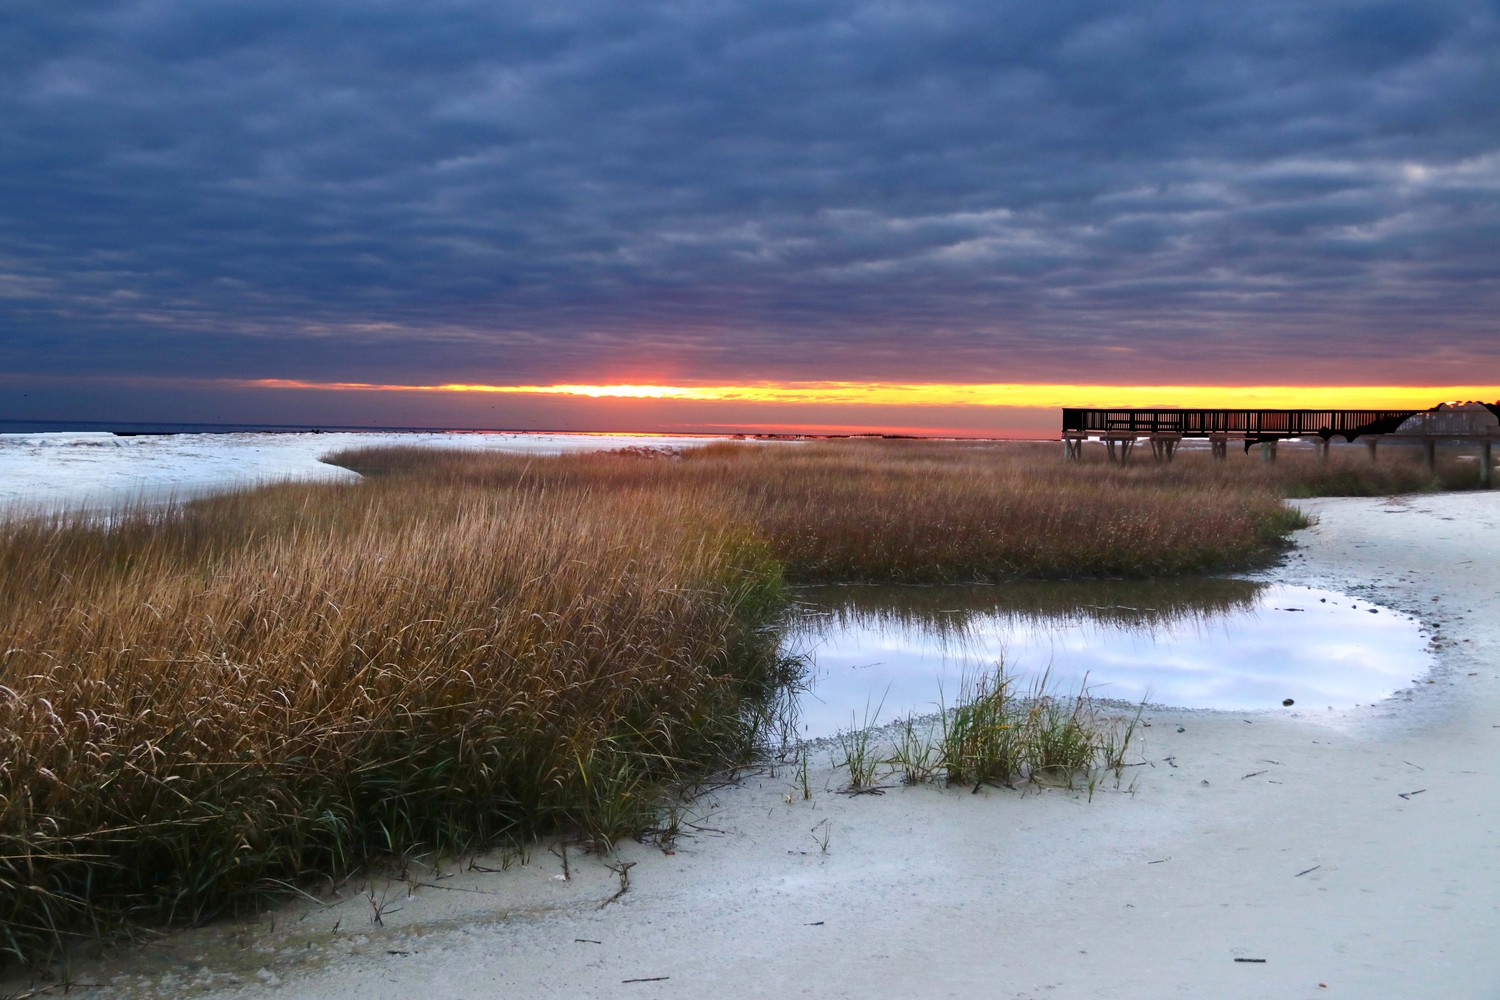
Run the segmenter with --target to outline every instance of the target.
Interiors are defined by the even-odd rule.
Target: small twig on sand
[[[559,844],[560,850],[557,847],[549,848],[550,852],[561,859],[562,863],[562,873],[564,881],[571,880],[571,873],[568,855],[567,843],[564,841]]]
[[[1300,877],[1318,869],[1322,866],[1320,865],[1315,865],[1298,873],[1293,877]]]
[[[1412,796],[1419,795],[1427,790],[1425,788],[1403,793],[1398,793],[1398,796],[1409,801]]]
[[[410,884],[415,888],[427,888],[455,892],[462,892],[489,895],[503,895],[499,892],[469,887],[457,886],[445,886],[434,883],[417,881]]]
[[[622,897],[629,890],[629,871],[638,862],[622,862],[618,868],[610,868],[619,874],[619,889],[600,904],[598,908],[602,909]]]
[[[699,825],[684,821],[684,825],[689,827],[697,831],[727,835],[727,831],[722,830]]]
[[[624,984],[634,983],[657,982],[669,980],[670,976],[664,976],[660,977],[638,978],[622,980]]]
[[[392,914],[400,911],[403,907],[391,905],[383,898],[378,901],[373,889],[368,889],[366,898],[372,910],[371,922],[377,926],[383,926],[383,915]]]

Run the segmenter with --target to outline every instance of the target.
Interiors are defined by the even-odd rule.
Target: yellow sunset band
[[[683,386],[640,384],[588,385],[501,385],[463,384],[413,385],[264,379],[238,383],[257,388],[361,391],[512,394],[611,399],[637,399],[875,406],[971,406],[1052,408],[1072,407],[1318,409],[1380,408],[1401,409],[1426,408],[1443,401],[1476,400],[1490,402],[1500,400],[1500,386],[1136,386],[1060,384],[987,384],[824,382],[757,383],[732,386]]]

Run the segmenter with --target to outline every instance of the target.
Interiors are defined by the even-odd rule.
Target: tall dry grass
[[[433,455],[396,448],[335,456],[332,461],[374,477],[414,473],[466,487],[543,492],[562,488],[653,489],[689,487],[718,495],[722,506],[757,532],[793,582],[963,582],[1084,576],[1155,576],[1239,568],[1265,560],[1300,519],[1281,502],[1285,491],[1272,482],[1225,475],[1206,459],[1165,469],[1065,463],[1055,447],[1021,444],[897,441],[841,441],[767,447],[726,444],[692,450],[679,460],[631,460],[615,456],[581,455],[546,461],[510,456]]]
[[[1278,540],[1299,523],[1274,492],[1206,478],[1161,479],[1141,469],[1067,465],[1053,448],[1024,445],[927,445],[911,442],[872,442],[843,446],[812,445],[784,458],[763,450],[743,477],[747,517],[758,526],[794,581],[961,582],[1087,576],[1157,576],[1240,567],[1266,558]],[[692,460],[712,464],[712,456]]]
[[[563,825],[606,839],[641,823],[661,783],[744,751],[749,735],[743,700],[769,682],[775,642],[766,630],[781,603],[776,568],[713,496],[686,490],[480,491],[438,487],[404,476],[358,486],[279,486],[161,511],[3,526],[0,539],[0,949],[25,961],[45,955],[69,934],[108,932],[125,923],[192,920],[249,903],[315,875],[338,876],[383,853],[452,850]]]

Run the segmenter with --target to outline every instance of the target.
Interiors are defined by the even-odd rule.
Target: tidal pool
[[[1427,638],[1414,618],[1344,594],[1301,587],[1236,580],[1202,579],[1186,581],[1034,583],[976,587],[834,587],[802,589],[782,650],[805,659],[809,670],[795,706],[796,733],[802,740],[935,711],[955,701],[963,679],[1002,666],[1021,692],[1046,673],[1049,688],[1073,695],[1085,685],[1095,698],[1224,710],[1280,709],[1289,697],[1298,710],[1322,711],[1376,702],[1424,675],[1432,664]]]

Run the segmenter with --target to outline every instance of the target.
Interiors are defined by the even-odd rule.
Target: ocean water
[[[328,433],[333,432],[364,433],[515,434],[574,434],[578,432],[548,431],[531,431],[515,429],[455,428],[442,427],[287,424],[253,423],[187,423],[120,421],[62,421],[0,420],[0,434],[50,432],[100,432],[121,435],[170,434],[279,433]]]
[[[606,450],[632,446],[689,447],[715,439],[707,436],[684,436],[393,429],[292,428],[239,425],[34,423],[0,421],[0,513],[36,513],[70,509],[105,509],[123,504],[150,503],[200,496],[242,486],[275,481],[353,481],[358,475],[320,462],[323,456],[347,448],[400,445],[543,454]]]

